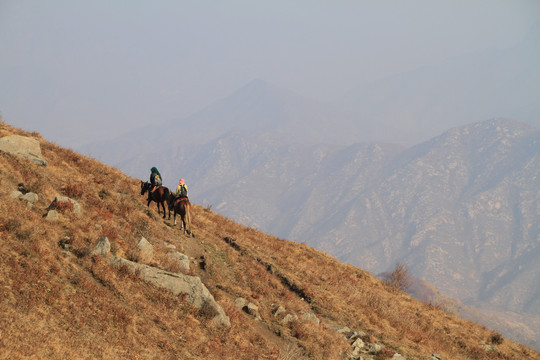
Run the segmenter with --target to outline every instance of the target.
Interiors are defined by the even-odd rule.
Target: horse
[[[141,195],[143,195],[148,191],[149,193],[147,206],[149,207],[150,203],[153,201],[157,202],[158,214],[160,214],[160,204],[163,209],[163,218],[165,219],[166,217],[165,202],[167,202],[168,208],[168,219],[170,219],[170,208],[168,200],[170,193],[169,188],[162,186],[157,187],[155,191],[151,192],[152,186],[150,182],[145,182],[141,181]]]
[[[192,234],[191,229],[191,205],[188,198],[180,198],[176,199],[172,193],[169,198],[169,206],[173,208],[174,218],[174,225],[176,225],[176,217],[177,213],[181,216],[182,226],[184,230],[184,234],[186,234],[186,230],[190,235]]]

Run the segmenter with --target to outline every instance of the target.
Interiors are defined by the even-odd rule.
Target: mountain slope
[[[280,359],[349,359],[353,349],[349,341],[336,330],[342,325],[363,333],[362,341],[378,345],[378,353],[363,353],[364,359],[387,358],[398,352],[408,359],[428,359],[434,351],[444,358],[460,359],[517,358],[540,359],[540,354],[507,340],[500,343],[500,337],[486,329],[444,313],[440,308],[420,303],[403,294],[392,291],[366,272],[352,266],[342,264],[329,256],[308,246],[283,240],[237,224],[200,206],[194,205],[194,237],[187,237],[169,222],[158,217],[153,206],[148,210],[139,190],[139,180],[128,177],[116,170],[45,141],[37,133],[29,134],[0,123],[0,137],[15,134],[38,137],[47,167],[0,152],[0,208],[1,249],[0,305],[2,309],[0,347],[4,358],[93,358]],[[122,268],[113,269],[102,256],[91,255],[92,249],[100,236],[108,236],[113,255],[143,262],[168,271],[179,272],[179,267],[169,260],[168,254],[177,250],[186,253],[190,260],[190,274],[200,278],[231,319],[231,328],[214,326],[204,311],[193,308],[184,298],[154,287]],[[57,204],[59,219],[51,221],[44,217],[52,200],[59,195],[67,195],[80,205],[82,214],[78,215],[70,206]],[[154,246],[153,256],[145,259],[138,251],[137,242],[142,235]],[[11,195],[18,188],[24,188],[39,195],[32,205]],[[234,305],[240,297],[257,306],[260,320]],[[288,315],[298,315],[297,320],[286,321],[274,311],[280,305]]]

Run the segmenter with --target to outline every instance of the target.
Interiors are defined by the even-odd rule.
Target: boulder
[[[353,340],[358,339],[356,338],[361,338],[366,336],[366,333],[362,331],[351,331],[347,336],[348,339]]]
[[[336,328],[336,332],[340,334],[342,334],[346,337],[349,338],[349,334],[353,332],[350,328],[346,326],[344,326]]]
[[[179,252],[171,252],[167,254],[167,258],[168,257],[174,261],[179,267],[182,271],[189,271],[190,267],[189,263],[189,257]]]
[[[91,251],[91,256],[97,255],[100,256],[105,256],[110,252],[111,246],[111,245],[107,237],[100,237],[92,252]]]
[[[48,164],[42,157],[40,145],[39,141],[35,138],[22,136],[18,135],[11,135],[0,138],[0,151],[8,153],[15,156],[29,160],[33,162],[38,165],[45,166]]]
[[[279,305],[276,309],[272,310],[274,311],[272,312],[275,317],[277,317],[282,314],[286,312],[285,308],[283,306]]]
[[[317,325],[317,327],[320,323],[320,321],[318,318],[315,314],[301,311],[300,313],[301,317],[302,320],[311,322]]]
[[[113,266],[117,267],[124,266],[131,271],[138,274],[141,279],[156,286],[167,289],[176,295],[181,294],[187,294],[187,300],[194,306],[212,318],[213,322],[219,325],[230,326],[230,320],[220,305],[215,300],[213,296],[198,277],[191,276],[164,271],[160,269],[113,256],[109,260]]]
[[[15,199],[19,198],[23,195],[22,192],[18,191],[12,191],[10,194],[11,198]]]
[[[298,320],[298,316],[295,314],[288,314],[283,317],[283,318],[280,322],[281,325],[285,325],[291,322]]]
[[[21,200],[27,201],[28,203],[32,203],[37,202],[39,198],[37,194],[32,192],[29,192],[18,198]]]
[[[384,345],[380,344],[369,344],[367,345],[369,353],[373,354],[377,354],[382,351],[382,350],[384,347]]]
[[[258,306],[250,302],[242,308],[243,311],[252,316],[256,319],[258,320],[262,320],[261,316],[260,315]]]
[[[149,243],[147,239],[141,236],[141,237],[138,242],[137,246],[139,258],[139,261],[144,263],[148,263],[152,261],[153,257],[153,246]]]
[[[57,196],[49,206],[48,209],[56,209],[58,203],[62,203],[67,202],[71,203],[73,206],[73,213],[77,215],[81,215],[81,208],[80,204],[76,201],[68,197],[64,196]]]
[[[47,212],[46,219],[49,221],[56,221],[60,220],[60,218],[58,212],[55,210],[50,210]]]
[[[363,340],[359,338],[353,342],[351,346],[355,348],[361,349],[360,350],[364,348],[365,344]]]
[[[239,309],[241,310],[244,306],[248,303],[246,299],[240,297],[235,300],[235,306]]]

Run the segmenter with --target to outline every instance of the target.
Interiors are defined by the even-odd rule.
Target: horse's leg
[[[167,218],[166,217],[166,212],[164,202],[163,200],[161,203],[161,205],[163,209],[163,219]]]
[[[186,235],[187,226],[186,221],[186,216],[188,215],[184,214],[184,217],[182,219],[182,225],[184,228],[184,235]]]

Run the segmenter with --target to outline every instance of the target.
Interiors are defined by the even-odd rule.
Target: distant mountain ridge
[[[118,138],[82,146],[79,150],[112,164],[116,164],[141,153],[141,148],[150,153],[158,152],[165,148],[183,144],[202,145],[230,133],[240,133],[250,137],[258,137],[266,141],[284,144],[292,143],[307,144],[325,143],[344,145],[367,139],[358,123],[351,117],[333,105],[306,98],[258,79],[251,82],[227,97],[210,105],[189,117],[165,122],[157,122],[153,125],[133,130]]]

